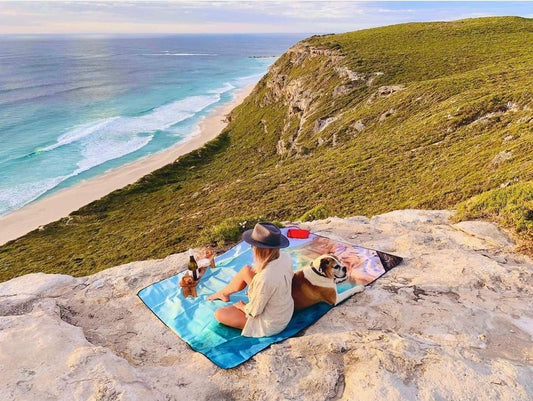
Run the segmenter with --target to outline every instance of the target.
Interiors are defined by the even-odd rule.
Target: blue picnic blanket
[[[315,305],[295,313],[288,326],[277,335],[259,338],[243,337],[240,330],[228,327],[219,323],[214,317],[214,313],[217,308],[231,304],[220,301],[207,301],[206,297],[226,286],[243,265],[252,264],[252,251],[247,243],[241,242],[223,254],[215,257],[216,267],[207,269],[197,286],[197,298],[183,296],[179,282],[185,271],[149,286],[139,291],[138,296],[155,315],[195,350],[203,354],[219,367],[232,368],[242,363],[271,344],[293,336],[316,321],[334,306],[323,303]],[[364,248],[344,243],[310,233],[308,239],[298,239],[290,238],[290,246],[281,251],[290,253],[295,270],[299,269],[310,264],[313,259],[325,253],[334,253],[347,268],[350,279],[337,285],[338,300],[343,300],[350,296],[355,287],[371,283],[399,262],[401,258]],[[232,295],[230,302],[234,303],[240,300],[247,302],[246,289]],[[282,233],[287,235],[288,228],[283,228]]]

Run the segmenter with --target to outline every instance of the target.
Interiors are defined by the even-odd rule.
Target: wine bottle
[[[188,269],[192,274],[192,276],[195,281],[198,280],[198,265],[195,259],[193,249],[189,249],[189,256]]]

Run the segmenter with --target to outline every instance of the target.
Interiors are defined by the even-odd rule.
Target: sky
[[[512,15],[533,18],[533,1],[452,1],[448,2],[430,1],[247,1],[220,0],[216,1],[188,1],[184,0],[152,1],[28,1],[20,0],[8,1],[0,0],[0,34],[109,34],[150,33],[155,34],[178,33],[306,33],[312,34],[337,33],[408,22],[443,21],[486,16]]]

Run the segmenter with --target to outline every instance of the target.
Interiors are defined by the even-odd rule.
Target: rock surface
[[[163,260],[135,262],[81,278],[59,275],[32,274],[0,283],[0,400],[366,400],[533,400],[533,311],[531,305],[533,290],[533,260],[513,252],[513,244],[506,234],[491,224],[482,222],[450,223],[451,212],[403,210],[374,217],[333,218],[299,225],[330,237],[403,256],[404,262],[371,285],[333,310],[298,336],[273,345],[239,367],[229,370],[219,369],[202,355],[194,352],[147,309],[135,294],[141,288],[172,275],[186,266],[187,254],[172,255]]]

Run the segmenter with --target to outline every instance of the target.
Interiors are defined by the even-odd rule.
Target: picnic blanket
[[[216,267],[208,269],[197,286],[197,298],[183,297],[179,282],[186,270],[138,291],[138,296],[157,317],[196,351],[201,353],[221,368],[232,368],[242,363],[271,344],[293,336],[316,321],[333,307],[325,303],[321,303],[296,312],[287,327],[280,333],[271,337],[254,338],[241,336],[241,331],[221,324],[214,317],[214,312],[218,307],[230,305],[221,301],[209,301],[205,298],[227,285],[243,265],[252,264],[252,250],[247,243],[241,242],[223,254],[215,257]],[[295,270],[309,265],[313,259],[323,254],[332,253],[347,267],[349,279],[342,283],[337,284],[337,304],[342,302],[359,290],[361,285],[367,285],[401,262],[401,258],[393,255],[345,243],[311,233],[307,239],[290,238],[290,246],[281,251],[290,253]],[[231,304],[240,300],[247,302],[246,289],[231,296]],[[288,228],[282,228],[282,234],[287,235]]]

